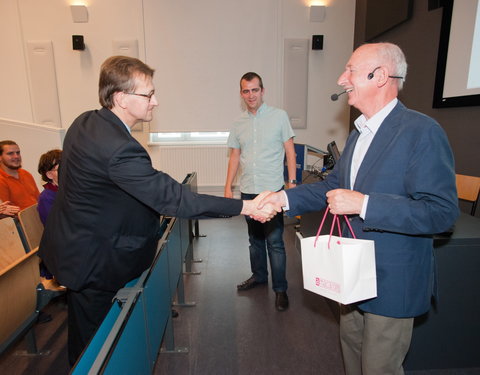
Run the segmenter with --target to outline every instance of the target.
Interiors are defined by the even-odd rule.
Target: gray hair
[[[377,51],[378,51],[379,60],[389,66],[392,70],[391,76],[402,77],[397,79],[398,85],[398,89],[401,90],[406,79],[407,71],[407,64],[405,56],[403,52],[400,47],[394,44],[390,43],[379,43]]]

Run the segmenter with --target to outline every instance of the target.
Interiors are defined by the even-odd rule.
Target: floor
[[[294,223],[286,226],[287,273],[290,308],[284,312],[277,312],[274,306],[274,294],[269,285],[263,285],[248,291],[237,292],[236,285],[251,276],[250,269],[247,232],[244,218],[204,221],[200,223],[200,231],[208,236],[199,239],[195,245],[195,256],[202,258],[203,262],[195,264],[195,270],[202,274],[188,276],[186,283],[187,296],[198,304],[194,307],[179,309],[180,315],[174,322],[176,346],[188,348],[189,354],[160,354],[155,374],[338,374],[344,374],[338,342],[338,327],[333,314],[325,300],[303,290],[302,285],[300,257],[294,246]]]
[[[193,270],[201,274],[185,276],[185,300],[196,303],[193,307],[175,306],[180,316],[174,319],[175,349],[174,353],[161,350],[154,371],[155,375],[220,374],[236,375],[291,374],[297,375],[322,374],[331,375],[344,374],[338,340],[338,326],[331,307],[325,299],[304,290],[302,286],[300,255],[294,246],[296,221],[286,221],[285,241],[287,252],[287,276],[289,283],[290,308],[284,312],[276,312],[274,305],[274,294],[269,285],[260,286],[246,292],[237,292],[236,285],[250,276],[248,241],[244,218],[238,217],[229,219],[213,219],[200,222],[200,233],[207,236],[195,239],[194,250],[195,258],[201,258],[202,262],[193,264]],[[23,340],[0,357],[0,374],[19,375],[67,374],[69,370],[66,351],[66,310],[64,302],[60,299],[47,306],[45,312],[52,316],[52,321],[34,326],[39,351],[49,351],[49,355],[35,356],[24,356],[20,353],[26,346]],[[406,375],[480,375],[480,369],[411,371]]]
[[[50,315],[52,320],[48,322],[34,325],[34,331],[39,355],[29,355],[27,352],[27,344],[25,340],[21,340],[14,346],[0,356],[0,374],[7,375],[38,375],[49,374],[54,375],[67,374],[69,369],[66,344],[67,338],[67,310],[65,300],[61,296],[45,307],[44,313]]]

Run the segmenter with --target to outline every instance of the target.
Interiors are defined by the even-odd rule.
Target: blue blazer
[[[385,119],[378,130],[359,169],[353,190],[369,195],[365,221],[355,214],[349,217],[356,237],[375,241],[377,276],[377,297],[357,304],[363,311],[385,316],[403,318],[418,316],[429,310],[434,287],[433,234],[443,232],[452,226],[458,217],[458,202],[455,181],[454,160],[446,135],[441,127],[432,118],[406,108],[400,101]],[[326,204],[326,194],[329,190],[339,188],[350,189],[350,169],[353,152],[359,133],[355,128],[349,136],[343,154],[334,169],[324,181],[302,185],[286,191],[290,208],[287,215],[294,216],[305,212],[321,210]]]

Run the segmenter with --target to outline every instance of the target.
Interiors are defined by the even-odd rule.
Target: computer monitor
[[[335,141],[333,141],[327,145],[327,149],[329,154],[333,157],[334,163],[337,163],[340,157],[340,153],[337,146]]]
[[[303,183],[303,172],[310,168],[312,166],[307,165],[307,160],[308,156],[312,156],[321,159],[328,155],[328,152],[314,147],[309,145],[296,143],[294,145],[296,157],[296,179],[298,184]],[[286,164],[286,157],[285,159],[284,176],[285,180],[289,180],[288,171]]]

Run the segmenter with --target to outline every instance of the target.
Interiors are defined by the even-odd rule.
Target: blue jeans
[[[246,219],[248,230],[250,246],[250,261],[252,274],[256,281],[261,283],[268,281],[267,254],[268,254],[272,276],[272,289],[276,292],[283,292],[287,290],[288,284],[286,278],[286,256],[283,238],[284,226],[283,213],[278,213],[272,220],[263,224],[254,220],[247,216]],[[241,193],[241,200],[247,200],[254,199],[258,194],[249,194]]]

